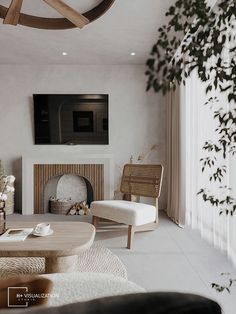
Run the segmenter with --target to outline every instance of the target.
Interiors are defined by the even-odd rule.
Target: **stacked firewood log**
[[[68,215],[85,215],[89,214],[90,211],[89,208],[88,204],[86,204],[86,201],[82,201],[82,202],[75,203],[69,210],[67,214]]]

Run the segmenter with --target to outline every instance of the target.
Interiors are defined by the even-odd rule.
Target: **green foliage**
[[[222,159],[226,159],[230,155],[236,155],[236,109],[232,107],[232,110],[224,110],[222,106],[219,110],[214,110],[213,116],[217,123],[218,124],[215,130],[215,134],[217,135],[217,142],[206,141],[203,147],[203,151],[212,155],[203,158],[199,160],[202,166],[202,172],[204,172],[207,168],[211,170],[209,176],[209,182],[217,182],[221,183],[227,173],[227,169],[226,165],[219,165],[218,162],[217,156],[221,155]],[[220,200],[216,197],[212,195],[208,195],[205,189],[201,189],[198,194],[203,196],[202,197],[205,202],[210,202],[211,205],[219,208],[219,214],[225,213],[227,215],[233,215],[236,211],[236,200],[229,195],[225,196],[225,200]],[[212,109],[212,102],[219,102],[218,98],[214,98],[210,97],[206,103],[206,105],[211,104]],[[227,188],[224,189],[227,191]]]
[[[208,5],[206,0],[177,0],[175,5],[171,6],[166,14],[169,19],[168,25],[163,25],[158,31],[158,38],[152,49],[149,59],[147,61],[147,90],[153,89],[156,92],[161,92],[165,94],[171,89],[175,90],[176,86],[186,82],[185,81],[195,69],[200,80],[206,83],[206,94],[211,93],[217,90],[226,95],[229,103],[236,104],[236,0],[220,0],[216,6],[212,9]],[[227,172],[225,165],[220,165],[217,156],[226,159],[229,154],[236,155],[236,108],[225,111],[223,106],[219,110],[214,109],[213,116],[218,125],[215,131],[218,138],[216,142],[206,141],[203,146],[204,153],[209,155],[200,160],[202,172],[209,171],[209,182],[222,183],[223,179]],[[201,189],[200,193],[205,201],[214,206],[219,207],[219,213],[233,214],[235,211],[235,205],[236,201],[229,196],[223,202],[213,195],[208,195],[204,193],[205,189]],[[211,96],[205,104],[214,108],[219,101],[216,97]],[[222,208],[225,203],[227,206]]]
[[[208,5],[206,0],[177,0],[175,5],[171,6],[166,14],[169,19],[168,25],[163,25],[158,31],[158,38],[152,49],[146,64],[147,91],[152,89],[156,92],[161,92],[165,95],[171,89],[175,90],[177,86],[186,81],[193,71],[196,71],[198,76],[201,81],[206,83],[205,94],[211,94],[215,91],[219,91],[225,95],[228,102],[227,106],[223,105],[219,110],[214,109],[213,116],[218,125],[215,131],[217,137],[217,141],[213,142],[209,140],[204,143],[203,152],[208,155],[200,160],[202,172],[209,171],[209,183],[216,183],[221,184],[227,172],[226,165],[220,165],[219,160],[226,159],[228,155],[236,155],[236,32],[236,0],[219,0],[216,6],[212,10]],[[220,215],[224,214],[233,216],[236,211],[236,201],[230,194],[231,189],[226,186],[219,186],[219,190],[223,191],[224,196],[218,197],[205,188],[200,189],[198,195],[202,197],[203,201],[218,209]],[[230,289],[236,280],[230,279],[227,285],[221,285],[216,283],[212,283],[212,288],[219,292],[227,291],[230,294]],[[213,108],[220,102],[216,97],[211,96],[205,104]],[[224,111],[225,107],[231,108]]]
[[[169,18],[169,23],[158,29],[158,39],[152,48],[150,56],[146,63],[147,67],[146,74],[148,78],[147,83],[147,90],[154,89],[155,92],[162,91],[164,95],[170,88],[174,88],[181,83],[185,83],[185,80],[195,68],[201,81],[208,82],[206,89],[206,94],[217,89],[228,93],[228,101],[236,101],[236,47],[229,45],[229,42],[234,42],[236,38],[235,25],[234,21],[236,17],[236,7],[235,0],[221,0],[219,4],[212,10],[207,4],[207,0],[178,0],[169,10],[166,14]],[[222,56],[227,52],[230,57],[227,63]],[[216,61],[211,57],[216,56]],[[206,66],[210,63],[210,67]]]
[[[219,213],[221,216],[224,212],[227,215],[229,215],[229,213],[232,217],[233,215],[236,211],[236,200],[232,197],[229,195],[225,196],[225,198],[222,198],[220,199],[214,195],[212,195],[209,193],[211,192],[206,189],[202,188],[198,193],[198,195],[201,195],[204,202],[208,202],[212,205],[211,206],[219,208]]]
[[[214,283],[210,284],[212,285],[210,286],[218,292],[220,292],[227,291],[230,295],[231,291],[231,288],[235,285],[236,281],[236,279],[232,279],[230,278],[225,285]],[[231,274],[225,273],[227,274],[223,273],[222,272],[221,276],[227,276]]]
[[[207,166],[208,167],[210,168],[214,166],[217,159],[215,158],[217,157],[210,158],[212,157],[208,157],[200,159],[200,161],[202,165],[202,172],[204,172]]]
[[[187,76],[190,68],[194,69],[196,66],[193,64],[189,65],[188,72],[185,66],[187,63],[185,62],[183,57],[174,58],[180,46],[181,46],[181,52],[190,51],[190,46],[197,52],[197,47],[196,42],[192,43],[188,41],[196,32],[200,26],[206,24],[208,19],[209,19],[210,9],[206,4],[205,0],[190,0],[188,1],[178,0],[173,7],[172,5],[166,15],[170,20],[168,25],[164,25],[157,31],[159,32],[157,41],[154,45],[151,52],[150,57],[147,61],[147,68],[146,75],[148,76],[147,89],[148,90],[152,88],[157,92],[162,91],[164,95],[169,90],[172,85],[175,89],[176,84],[180,84],[183,80],[184,76]],[[194,20],[195,16],[199,16],[197,20]]]

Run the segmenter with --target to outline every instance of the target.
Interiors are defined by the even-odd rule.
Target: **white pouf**
[[[49,279],[53,282],[52,296],[50,299],[48,305],[51,306],[57,306],[76,302],[81,301],[87,301],[92,299],[110,296],[127,294],[145,292],[145,290],[136,284],[122,278],[114,276],[110,274],[92,273],[67,273],[63,274],[58,274],[40,275]]]

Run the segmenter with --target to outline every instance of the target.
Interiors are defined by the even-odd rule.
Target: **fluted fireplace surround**
[[[28,157],[22,157],[22,214],[26,215],[35,214],[41,214],[45,213],[44,204],[44,189],[48,181],[53,177],[63,174],[74,174],[86,178],[90,183],[93,188],[94,196],[94,200],[111,199],[113,196],[114,189],[113,168],[112,157],[109,155],[87,155],[76,157],[72,157],[65,154],[61,154],[58,156],[40,156],[40,155]]]

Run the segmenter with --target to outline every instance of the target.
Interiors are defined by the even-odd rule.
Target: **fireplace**
[[[56,196],[54,195],[44,195],[49,192],[47,188],[49,187],[50,181],[52,181],[53,185],[57,186],[53,179],[58,180],[64,175],[77,175],[85,179],[88,185],[87,191],[90,191],[89,187],[91,186],[93,191],[94,200],[104,200],[104,166],[101,164],[39,164],[34,164],[34,214],[40,214],[44,213],[48,211],[48,207],[46,203],[49,201],[50,196]],[[68,193],[66,197],[70,197]],[[53,189],[53,187],[50,188]],[[87,200],[87,194],[86,197]]]
[[[22,214],[42,214],[48,212],[48,197],[53,195],[53,188],[51,191],[49,186],[51,181],[57,181],[64,175],[69,175],[74,176],[74,181],[76,181],[75,177],[81,178],[87,182],[86,188],[87,196],[90,195],[88,201],[95,200],[112,199],[114,191],[113,164],[113,160],[111,155],[101,155],[97,154],[76,156],[75,154],[51,154],[48,156],[39,154],[29,157],[22,157]]]
[[[55,205],[56,207],[56,213],[64,213],[65,210],[68,214],[70,208],[74,205],[80,203],[85,204],[89,206],[94,199],[94,195],[93,188],[89,180],[82,176],[75,174],[64,174],[55,176],[49,179],[44,188],[43,196],[43,200],[44,212],[48,212],[55,213]],[[60,204],[65,204],[65,208],[60,208]]]

